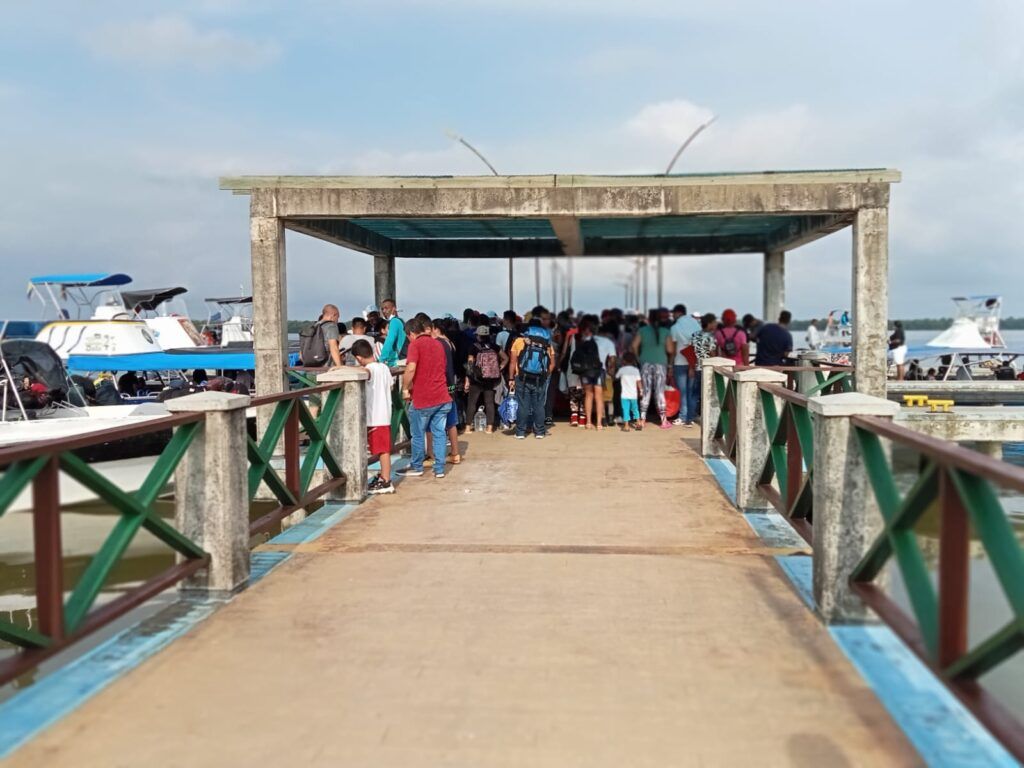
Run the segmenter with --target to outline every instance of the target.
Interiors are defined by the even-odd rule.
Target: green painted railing
[[[736,384],[729,369],[715,369],[713,375],[713,384],[719,407],[719,412],[713,435],[713,439],[717,444],[723,455],[731,460],[735,461],[736,437]]]
[[[266,531],[294,512],[303,508],[346,481],[337,458],[328,446],[328,432],[337,412],[342,396],[340,384],[317,385],[310,387],[252,399],[252,407],[274,406],[263,435],[258,441],[248,436],[247,453],[250,466],[248,474],[248,490],[250,501],[256,497],[261,484],[265,484],[280,505],[251,523],[250,532],[254,534]],[[282,439],[284,448],[284,479],[273,465],[273,457]],[[315,472],[322,461],[329,478],[314,488],[310,488]],[[319,404],[318,414],[314,415],[310,402]],[[307,441],[305,453],[301,453],[303,438]]]
[[[203,414],[182,414],[148,421],[142,424],[99,431],[68,439],[35,442],[0,450],[0,467],[4,468],[0,483],[0,516],[7,512],[21,493],[31,484],[37,607],[37,628],[29,629],[0,618],[0,638],[26,650],[0,663],[0,684],[6,682],[205,566],[209,557],[200,547],[158,516],[154,506],[197,434],[203,429]],[[59,477],[62,472],[89,490],[118,513],[118,520],[65,599]],[[125,492],[76,455],[75,451],[90,446],[172,429],[176,431],[136,492]],[[181,557],[181,561],[137,587],[98,608],[93,608],[103,587],[140,529],[147,530]]]
[[[812,418],[807,406],[808,397],[776,385],[760,385],[759,398],[770,447],[758,485],[762,493],[806,541],[810,542],[813,505],[813,463],[814,455]],[[776,397],[782,402],[781,412],[777,407]],[[774,479],[779,489],[772,484]]]
[[[885,526],[851,576],[852,587],[952,689],[1019,759],[1024,759],[1024,726],[981,686],[978,680],[1024,648],[1024,550],[1017,538],[996,489],[1024,493],[1024,473],[1022,469],[949,443],[917,433],[882,419],[853,416],[852,422],[867,474]],[[987,555],[1012,615],[1007,623],[970,648],[968,640],[970,542],[972,530]],[[917,480],[905,495],[899,491],[885,440],[913,449],[921,459]],[[930,511],[939,516],[939,551],[937,588],[934,584],[914,529]],[[896,563],[905,585],[913,617],[909,616],[874,583],[888,562]]]

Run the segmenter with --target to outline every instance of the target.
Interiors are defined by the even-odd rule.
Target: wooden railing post
[[[761,509],[770,508],[771,504],[759,489],[759,482],[769,450],[769,442],[760,400],[759,386],[763,383],[785,384],[787,377],[785,373],[762,368],[754,368],[733,373],[736,387],[736,504],[739,509]]]
[[[175,498],[176,526],[181,533],[201,547],[211,556],[209,566],[181,583],[181,589],[228,593],[244,587],[249,578],[249,520],[246,410],[251,401],[248,396],[219,392],[203,392],[167,401],[166,406],[170,412],[201,412],[206,415],[201,431],[194,439],[175,473]]]
[[[813,590],[818,612],[826,622],[863,621],[869,617],[867,610],[848,585],[850,576],[882,529],[883,521],[867,476],[863,458],[850,420],[851,416],[893,417],[899,410],[899,405],[885,399],[856,393],[843,393],[809,398],[808,407],[813,416],[814,447]]]
[[[349,502],[360,502],[366,497],[368,476],[366,411],[366,383],[369,377],[368,371],[362,367],[347,366],[320,374],[316,377],[318,384],[342,382],[343,387],[341,403],[332,423],[328,428],[328,446],[338,461],[346,479],[345,485],[329,497]]]
[[[703,359],[701,370],[701,456],[710,457],[719,455],[719,451],[714,446],[714,435],[721,409],[714,383],[714,371],[719,370],[732,370],[736,362],[730,358],[714,357]]]

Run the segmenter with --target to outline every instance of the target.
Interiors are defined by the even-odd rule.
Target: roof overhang
[[[252,195],[252,215],[282,218],[287,228],[359,251],[403,258],[495,258],[572,255],[577,256],[677,255],[760,252],[791,249],[851,224],[858,208],[888,206],[889,184],[900,181],[900,172],[884,169],[866,169],[655,176],[585,176],[579,175],[444,177],[253,176],[221,179],[221,188]]]

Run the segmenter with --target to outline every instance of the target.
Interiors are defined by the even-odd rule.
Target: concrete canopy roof
[[[889,185],[900,180],[899,171],[868,169],[656,176],[584,176],[580,175],[433,177],[248,176],[221,179],[221,188],[252,196],[252,216],[281,218],[287,228],[359,251],[403,258],[494,258],[573,255],[586,256],[741,253],[791,249],[848,225],[859,208],[888,206]]]

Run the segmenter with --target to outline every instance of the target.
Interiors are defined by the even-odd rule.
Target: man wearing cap
[[[394,366],[402,354],[406,341],[406,334],[404,325],[398,316],[398,310],[393,299],[386,299],[381,305],[381,312],[388,325],[387,335],[380,354],[380,361],[390,366]]]

